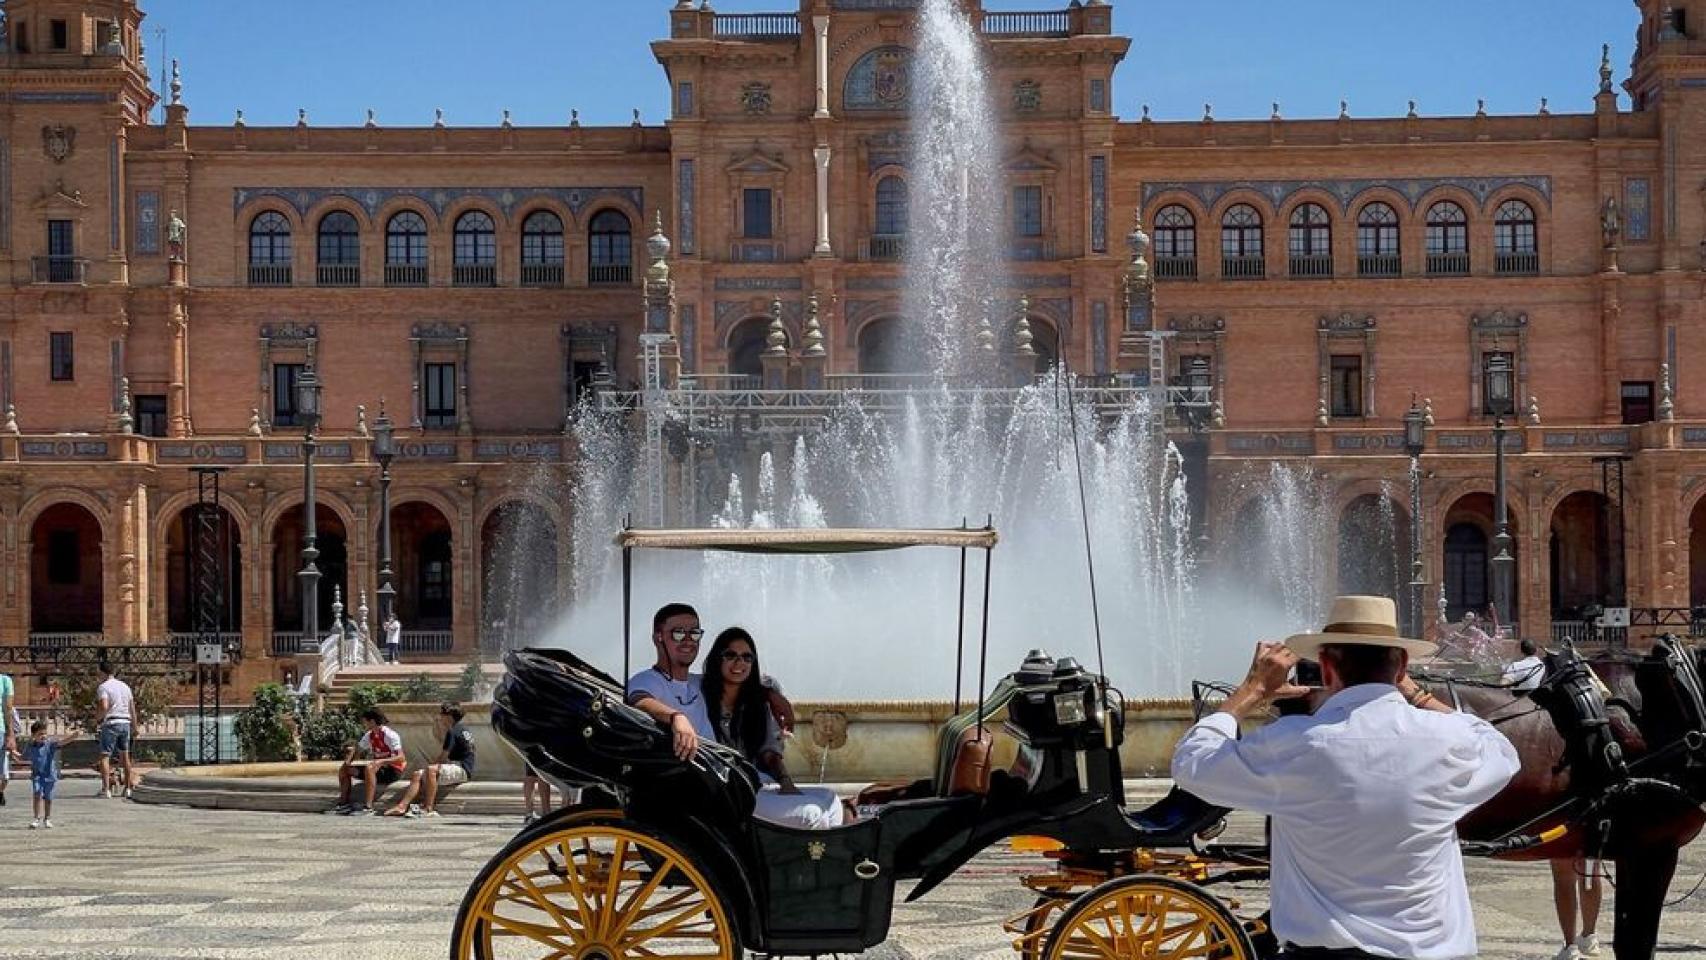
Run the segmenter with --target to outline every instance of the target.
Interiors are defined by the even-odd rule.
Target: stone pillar
[[[193,433],[187,398],[188,358],[187,318],[181,290],[172,290],[168,295],[170,300],[168,318],[170,341],[168,399],[169,430],[174,438],[187,438]]]
[[[830,238],[830,215],[829,172],[832,150],[828,145],[819,145],[814,150],[814,157],[816,162],[817,236],[814,256],[831,257],[833,253]]]
[[[1134,227],[1126,239],[1132,254],[1123,277],[1125,313],[1120,336],[1116,369],[1125,372],[1147,369],[1149,358],[1149,334],[1152,328],[1154,304],[1154,281],[1146,258],[1151,240],[1142,228],[1140,208],[1135,214]]]
[[[106,623],[104,631],[113,643],[128,644],[146,641],[148,604],[146,568],[147,562],[146,526],[147,522],[147,487],[139,485],[129,489],[116,510],[116,534],[111,554],[115,567],[111,582],[115,589],[117,601],[110,607],[114,617]]]
[[[829,109],[829,30],[830,18],[826,14],[812,17],[816,35],[816,107],[815,118],[827,118],[831,116]]]

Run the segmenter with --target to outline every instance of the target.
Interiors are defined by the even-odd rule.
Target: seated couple
[[[702,737],[735,748],[759,769],[762,783],[755,812],[758,817],[785,825],[815,829],[841,826],[843,819],[842,804],[831,790],[795,786],[784,765],[781,726],[777,715],[789,716],[791,709],[777,685],[762,675],[753,638],[743,628],[730,627],[717,636],[706,658],[704,675],[691,672],[704,633],[695,610],[687,604],[673,603],[661,607],[654,616],[652,637],[657,653],[657,663],[628,679],[628,701],[671,730],[675,755],[685,761],[693,756]]]

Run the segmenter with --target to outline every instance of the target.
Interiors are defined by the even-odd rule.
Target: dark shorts
[[[391,765],[379,766],[375,773],[375,780],[378,785],[383,786],[389,785],[399,780],[402,775],[397,767]]]
[[[132,729],[129,723],[103,722],[98,731],[98,748],[102,755],[110,756],[116,753],[129,753]]]

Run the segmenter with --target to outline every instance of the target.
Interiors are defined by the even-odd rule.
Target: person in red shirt
[[[339,769],[339,801],[333,812],[345,815],[373,815],[375,795],[378,787],[387,786],[401,778],[406,762],[400,735],[387,725],[387,718],[378,708],[371,708],[361,716],[367,729],[354,745],[349,747],[344,763]],[[364,782],[366,798],[362,804],[351,803],[351,793],[358,770]]]

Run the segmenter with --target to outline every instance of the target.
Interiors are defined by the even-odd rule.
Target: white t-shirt
[[[399,620],[391,620],[385,626],[385,641],[387,645],[400,645],[401,624]]]
[[[1528,656],[1510,663],[1503,671],[1503,681],[1513,689],[1527,691],[1536,689],[1544,678],[1545,672],[1544,662],[1537,656]]]
[[[132,719],[133,693],[129,685],[115,677],[111,677],[101,683],[97,689],[97,704],[103,696],[107,701],[108,705],[102,719],[102,723],[130,723]]]
[[[659,671],[654,665],[636,674],[628,682],[628,696],[631,703],[641,699],[638,694],[645,694],[656,699],[670,709],[686,715],[698,736],[715,741],[716,732],[709,719],[701,687],[701,674],[689,673],[686,680],[676,680]]]

